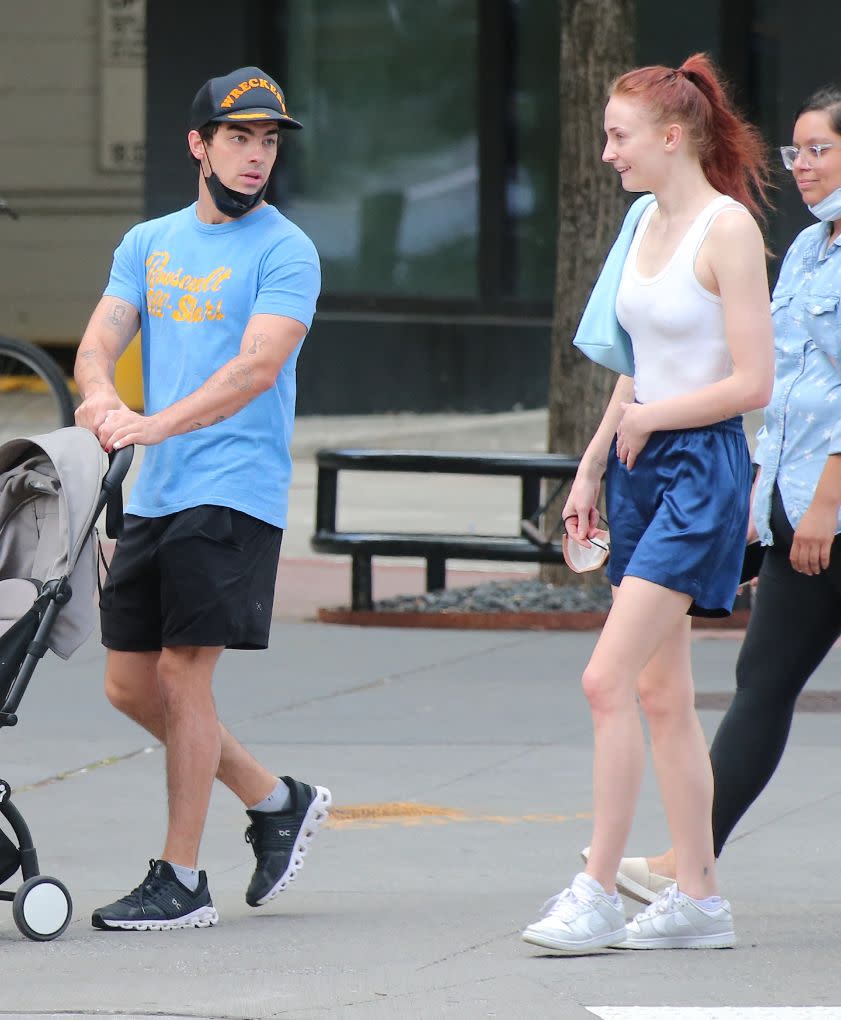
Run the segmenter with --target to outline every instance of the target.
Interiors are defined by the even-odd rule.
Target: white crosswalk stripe
[[[667,1007],[613,1006],[587,1006],[588,1011],[602,1020],[841,1020],[841,1006],[754,1006],[698,1007],[683,1006]]]

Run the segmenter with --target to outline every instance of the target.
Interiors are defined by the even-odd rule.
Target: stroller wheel
[[[72,900],[66,887],[59,880],[41,875],[29,879],[21,885],[15,894],[13,902],[13,918],[20,932],[29,939],[37,941],[48,941],[56,938],[64,932],[70,921],[72,914]]]

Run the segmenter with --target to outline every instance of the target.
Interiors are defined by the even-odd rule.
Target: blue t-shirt
[[[147,414],[153,414],[194,392],[219,368],[239,353],[244,332],[251,315],[263,313],[294,318],[309,329],[320,287],[319,260],[312,241],[273,206],[266,205],[238,220],[212,225],[198,220],[195,204],[167,216],[139,224],[127,233],[116,251],[105,295],[122,299],[140,310],[144,393]],[[274,384],[230,418],[205,428],[172,437],[148,448],[126,511],[154,518],[202,504],[228,506],[279,527],[286,527],[291,464],[290,446],[296,399],[295,371],[300,344],[284,365]]]

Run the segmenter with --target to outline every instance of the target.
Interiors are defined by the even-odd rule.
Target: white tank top
[[[644,277],[636,270],[639,246],[657,206],[654,202],[643,213],[625,262],[616,301],[616,317],[632,339],[635,366],[634,383],[636,401],[643,403],[683,395],[726,378],[732,371],[732,363],[726,342],[721,298],[702,287],[695,274],[695,261],[700,248],[715,218],[725,209],[748,210],[728,196],[719,196],[707,205],[692,223],[666,266],[654,277]]]

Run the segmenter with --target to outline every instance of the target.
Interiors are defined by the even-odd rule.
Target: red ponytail
[[[640,99],[651,109],[659,121],[675,120],[684,126],[697,149],[701,165],[710,184],[717,190],[744,204],[753,213],[761,217],[769,204],[768,193],[771,178],[764,142],[758,130],[740,117],[726,93],[721,80],[709,58],[702,52],[689,57],[677,70],[661,66],[644,67],[623,74],[611,85],[610,94]]]

